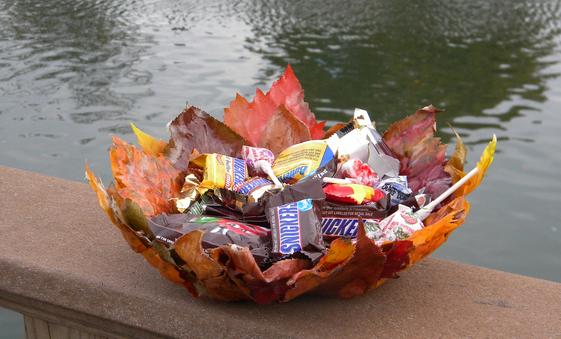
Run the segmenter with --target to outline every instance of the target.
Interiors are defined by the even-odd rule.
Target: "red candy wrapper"
[[[379,178],[377,174],[368,164],[364,163],[359,159],[350,159],[341,165],[340,169],[338,174],[344,178],[349,179],[354,183],[360,184],[368,186],[375,186],[379,182]]]
[[[385,197],[385,193],[382,191],[369,186],[358,184],[328,184],[323,189],[327,200],[351,204],[360,204],[378,201]]]

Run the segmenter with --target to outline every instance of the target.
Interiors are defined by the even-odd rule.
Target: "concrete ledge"
[[[362,297],[346,300],[306,297],[281,305],[259,306],[249,303],[220,303],[192,298],[186,290],[165,280],[138,255],[131,250],[99,208],[93,194],[86,185],[0,166],[0,304],[30,316],[86,329],[97,329],[100,335],[119,335],[138,338],[153,337],[360,337],[368,336],[395,337],[473,336],[480,337],[548,337],[561,336],[561,284],[442,260],[427,259],[403,274],[399,280],[392,281]]]

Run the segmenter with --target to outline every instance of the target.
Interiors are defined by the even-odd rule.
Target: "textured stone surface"
[[[561,284],[442,260],[427,259],[403,274],[400,279],[392,281],[362,297],[349,300],[325,299],[317,297],[306,297],[281,305],[258,306],[250,303],[220,303],[192,298],[186,290],[165,280],[138,255],[131,250],[99,208],[93,194],[86,185],[4,167],[0,167],[0,304],[27,313],[38,313],[114,333],[136,337],[170,336],[181,337],[225,336],[312,337],[374,336],[385,337],[486,336],[547,337],[561,336]]]

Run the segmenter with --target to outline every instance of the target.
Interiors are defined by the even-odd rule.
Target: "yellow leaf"
[[[145,153],[151,155],[156,156],[163,153],[167,144],[167,143],[159,139],[157,139],[146,133],[141,130],[132,123],[131,122],[131,127],[136,137],[139,144]]]

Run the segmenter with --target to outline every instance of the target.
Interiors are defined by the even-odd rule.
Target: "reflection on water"
[[[266,87],[291,62],[306,91],[306,97],[320,118],[332,121],[345,120],[356,105],[370,110],[381,127],[430,102],[448,111],[441,116],[441,135],[447,142],[452,134],[446,123],[451,123],[471,147],[473,160],[493,132],[499,136],[499,155],[484,187],[473,195],[473,210],[465,227],[455,234],[437,255],[506,270],[561,281],[561,221],[557,206],[561,193],[558,170],[561,166],[561,148],[559,142],[561,95],[561,3],[557,1],[400,1],[269,1],[212,1],[206,2],[167,0],[114,1],[106,0],[3,0],[0,9],[0,164],[24,168],[81,181],[84,159],[91,161],[106,180],[110,177],[106,154],[112,133],[131,139],[128,123],[132,120],[148,132],[165,138],[165,124],[189,101],[219,116],[236,91],[250,96],[256,86]]]

